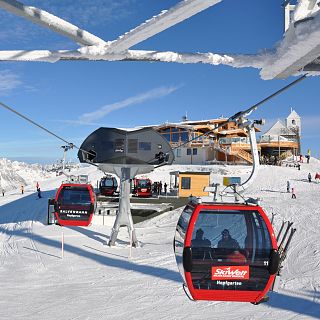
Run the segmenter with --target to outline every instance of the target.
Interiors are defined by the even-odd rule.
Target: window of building
[[[170,133],[162,133],[162,135],[169,143],[170,141]]]
[[[146,150],[151,150],[151,142],[139,142],[139,150],[144,150],[148,151]]]
[[[194,154],[192,155],[197,155],[197,148],[193,148],[192,153]]]
[[[181,131],[180,134],[181,141],[185,142],[188,141],[188,132],[186,131]]]
[[[292,123],[292,125],[296,125],[296,122],[293,118]]]
[[[119,152],[123,153],[124,151],[125,144],[125,140],[123,139],[115,139],[115,143],[114,148],[115,146],[114,152]]]
[[[187,150],[187,155],[191,155],[191,149],[189,147]]]
[[[138,140],[136,139],[128,139],[128,153],[137,153],[138,151]]]
[[[181,157],[181,149],[176,149],[176,155],[177,157]]]
[[[187,190],[191,189],[191,178],[189,177],[182,177],[181,180],[181,189],[187,189]]]
[[[174,142],[178,142],[179,140],[179,133],[177,132],[175,132],[171,134],[171,141]]]

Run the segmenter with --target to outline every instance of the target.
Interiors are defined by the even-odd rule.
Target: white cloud
[[[0,72],[0,94],[5,95],[7,94],[14,89],[20,86],[21,86],[22,82],[19,77],[19,76],[13,73],[9,70],[3,70],[1,71]]]
[[[98,120],[104,117],[111,112],[117,110],[128,107],[134,105],[140,104],[148,100],[154,99],[166,96],[172,93],[180,88],[180,86],[172,87],[160,87],[132,97],[126,99],[115,103],[106,105],[100,108],[93,112],[82,114],[78,119],[78,121],[88,123]]]

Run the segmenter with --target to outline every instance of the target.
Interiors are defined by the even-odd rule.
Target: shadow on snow
[[[9,230],[1,225],[8,223],[16,223],[33,220],[46,224],[47,218],[47,210],[48,198],[54,197],[55,191],[46,191],[42,193],[42,198],[38,199],[36,192],[15,201],[11,202],[0,207],[0,233],[4,233],[10,236],[16,236],[28,238],[41,244],[55,248],[60,250],[61,246],[61,242],[57,240],[46,238],[42,236],[32,234],[27,228]],[[65,251],[90,259],[104,265],[122,269],[134,271],[139,273],[149,275],[176,282],[182,282],[182,280],[179,272],[155,266],[144,265],[136,264],[130,261],[126,261],[106,256],[107,255],[117,256],[117,255],[92,248],[87,246],[88,249],[96,251],[94,253],[75,246],[65,243],[64,248]],[[69,227],[100,243],[106,243],[108,239],[107,235],[87,229],[78,227]],[[101,251],[104,255],[97,254]],[[122,242],[118,240],[119,243],[125,243],[127,242]],[[44,252],[39,251],[37,252],[45,254]]]
[[[295,297],[283,294],[284,293],[270,292],[270,299],[268,303],[267,303],[270,307],[275,308],[281,309],[293,312],[299,314],[308,316],[313,317],[320,320],[320,304],[314,301],[306,299],[302,297]],[[319,293],[313,292],[312,298],[316,299],[320,299]]]

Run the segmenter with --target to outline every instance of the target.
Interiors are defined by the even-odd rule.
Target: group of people
[[[318,183],[320,182],[320,172],[316,172],[315,175],[314,180],[315,178],[315,182]],[[308,175],[308,182],[312,182],[312,176],[310,172]]]
[[[37,194],[39,199],[42,198],[41,191],[40,187],[38,182],[37,181],[36,186]],[[20,191],[23,196],[24,193],[24,185],[21,185],[20,187]],[[1,188],[2,195],[4,198],[5,194],[5,189],[3,188]]]
[[[296,194],[295,187],[293,186],[291,186],[291,184],[289,180],[287,182],[287,193],[290,193],[291,191],[291,197],[294,199],[296,199]]]
[[[164,194],[167,195],[167,188],[168,186],[166,182],[163,185],[161,181],[158,182],[154,182],[153,185],[153,193],[156,194],[161,195],[162,193],[162,187],[164,190]]]
[[[295,187],[291,185],[290,181],[288,179],[287,184],[287,193],[291,193],[293,199],[296,199],[296,194]],[[320,172],[316,172],[315,177],[316,184],[320,182]],[[310,184],[312,181],[312,175],[309,171],[307,178],[307,180]]]
[[[307,153],[305,156],[306,159],[308,164],[309,164],[311,156],[311,149],[309,149],[308,148]],[[302,163],[304,162],[304,158],[302,154],[300,154],[299,157],[299,162]]]
[[[279,157],[275,155],[261,155],[260,158],[260,164],[270,165],[281,166],[282,163]]]
[[[36,184],[37,195],[39,199],[42,198],[40,186],[38,182]],[[24,185],[21,185],[20,190],[21,190],[21,194],[24,194]]]

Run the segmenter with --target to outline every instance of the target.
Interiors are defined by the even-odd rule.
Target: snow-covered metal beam
[[[270,59],[267,53],[259,55],[239,55],[225,54],[223,55],[211,53],[184,53],[151,51],[139,50],[130,50],[120,53],[108,53],[103,50],[87,53],[82,53],[83,47],[78,50],[73,51],[63,50],[58,51],[40,50],[26,51],[22,50],[8,51],[0,51],[0,61],[30,61],[53,62],[61,60],[79,60],[102,61],[139,61],[162,62],[180,63],[184,64],[199,63],[215,65],[226,65],[238,68],[246,67],[263,68]]]
[[[35,23],[63,35],[84,46],[93,45],[99,45],[106,44],[106,42],[98,37],[70,23],[47,12],[38,8],[27,6],[18,1],[14,0],[0,0],[0,7],[14,14],[30,20]]]
[[[16,0],[0,0],[0,7],[12,13],[25,18],[33,22],[65,36],[84,46],[93,46],[106,47],[109,53],[122,52],[139,43],[171,27],[212,6],[223,0],[184,0],[180,2],[175,6],[168,10],[164,10],[158,15],[153,17],[134,29],[126,33],[115,40],[107,42],[92,34],[86,31],[81,29],[74,25],[39,8],[27,6]]]
[[[167,29],[179,23],[204,10],[222,1],[223,0],[183,0],[173,7],[171,9],[162,11],[159,15],[153,17],[134,29],[126,33],[110,43],[109,43],[105,49],[109,53],[117,53],[125,51],[135,45]]]
[[[307,19],[297,24],[291,24],[283,39],[280,43],[268,64],[262,69],[260,74],[263,79],[286,78],[290,76],[302,73],[305,66],[316,60],[320,55],[320,10]]]
[[[294,21],[297,21],[308,18],[310,16],[314,13],[319,10],[319,7],[316,5],[318,0],[300,0],[295,7],[295,9],[293,17]]]

